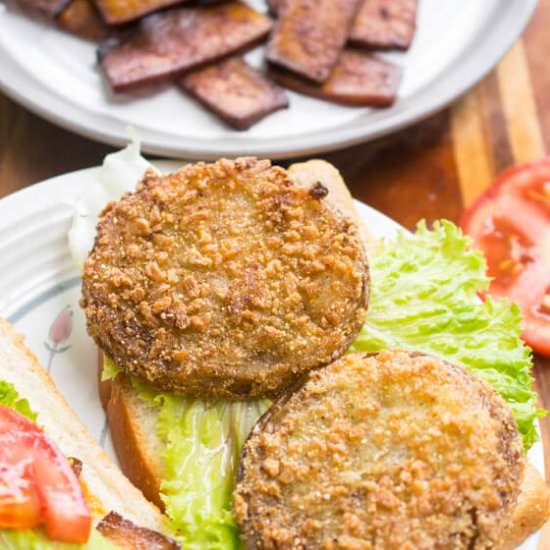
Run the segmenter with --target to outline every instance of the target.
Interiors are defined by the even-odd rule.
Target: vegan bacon
[[[409,48],[413,39],[416,27],[417,0],[364,0],[353,25],[350,37],[351,42],[358,45],[376,48],[405,50]]]
[[[56,21],[59,27],[66,31],[86,39],[94,41],[98,41],[106,39],[109,35],[110,31],[101,18],[91,0],[71,0],[70,2],[57,17]]]
[[[185,2],[187,0],[95,0],[96,3],[105,21],[110,24],[119,24],[129,22],[147,14],[172,5]]]
[[[288,107],[288,100],[285,92],[257,71],[253,69],[240,57],[234,57],[223,61],[191,72],[183,76],[179,82],[183,89],[191,94],[228,124],[238,129],[246,129],[269,114],[277,110]]]
[[[270,18],[256,11],[241,1],[235,1],[224,4],[193,8],[181,7],[147,16],[142,19],[138,30],[132,37],[100,54],[100,64],[110,85],[117,92],[129,90],[141,84],[167,79],[175,74],[207,63],[235,52],[253,44],[267,34],[271,30],[272,22]]]
[[[401,69],[397,66],[369,54],[347,48],[343,51],[338,62],[329,78],[322,84],[311,83],[283,69],[270,68],[269,75],[281,85],[301,93],[337,103],[358,106],[388,107],[395,101],[401,77]]]
[[[279,17],[269,42],[267,50],[268,60],[300,74],[319,83],[324,82],[329,76],[348,37],[349,32],[359,5],[359,0],[287,0],[277,3]]]
[[[171,539],[155,531],[135,525],[134,523],[124,518],[116,512],[111,512],[105,516],[97,526],[97,530],[106,538],[122,550],[180,550],[180,545]]]

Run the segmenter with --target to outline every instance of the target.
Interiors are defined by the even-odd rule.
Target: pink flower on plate
[[[55,345],[59,345],[68,340],[71,334],[73,326],[73,312],[71,306],[67,306],[61,310],[52,324],[51,324],[49,332],[49,340]]]
[[[48,341],[43,343],[50,354],[47,368],[50,373],[54,357],[58,354],[65,353],[71,346],[66,344],[71,335],[73,327],[73,311],[70,305],[67,305],[60,311],[50,326],[48,334]]]

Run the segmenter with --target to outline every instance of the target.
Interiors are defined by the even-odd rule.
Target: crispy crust
[[[396,351],[346,356],[327,367],[310,373],[271,408],[257,424],[243,450],[238,484],[234,496],[234,508],[246,548],[436,548],[477,549],[498,547],[503,525],[507,524],[520,491],[524,462],[521,440],[509,409],[496,392],[466,371],[425,355]]]
[[[342,52],[328,79],[321,84],[310,82],[291,72],[277,67],[270,67],[268,75],[281,85],[300,93],[341,104],[356,106],[389,107],[395,102],[401,78],[401,69],[396,65],[369,54],[346,47]]]
[[[159,387],[186,394],[231,398],[274,396],[306,370],[331,362],[345,351],[363,324],[368,298],[368,266],[355,224],[329,207],[316,191],[298,188],[284,170],[253,158],[187,166],[169,177],[148,176],[136,192],[107,207],[99,223],[96,244],[84,267],[82,305],[86,314],[89,332],[99,346],[126,372],[146,379]]]
[[[180,86],[228,124],[237,129],[243,130],[248,128],[271,113],[289,107],[288,99],[285,92],[261,73],[250,67],[242,57],[234,57],[191,72],[183,76],[179,81]]]

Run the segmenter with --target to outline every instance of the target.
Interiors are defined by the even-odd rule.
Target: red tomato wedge
[[[92,522],[91,516],[80,484],[67,460],[39,427],[30,420],[9,408],[0,405],[0,528],[33,528],[44,524],[49,538],[56,541],[83,544],[89,539]]]
[[[462,229],[473,238],[475,246],[483,250],[487,259],[489,276],[493,278],[489,291],[493,296],[506,297],[519,304],[522,310],[524,327],[523,338],[535,351],[550,356],[550,157],[536,162],[520,165],[507,170],[466,210],[461,221]]]

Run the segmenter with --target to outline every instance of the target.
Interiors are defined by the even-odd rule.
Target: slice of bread
[[[101,382],[101,375],[103,368],[103,354],[99,353],[99,365],[98,371],[101,402],[107,414],[112,441],[122,470],[129,480],[140,489],[145,497],[157,505],[160,509],[164,509],[164,505],[160,497],[160,483],[163,476],[164,466],[160,451],[162,444],[157,436],[156,423],[156,416],[150,405],[141,400],[133,388],[127,376],[121,373],[114,379]]]
[[[97,521],[112,510],[140,526],[164,533],[168,532],[165,518],[156,507],[146,500],[138,489],[133,486],[114,464],[83,425],[55,386],[51,378],[25,344],[23,338],[4,320],[0,318],[0,379],[13,384],[20,395],[28,400],[33,410],[38,413],[38,422],[49,436],[66,456],[78,458],[83,464],[81,476],[94,500],[92,508]]]

